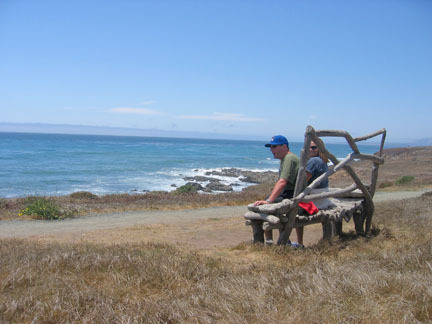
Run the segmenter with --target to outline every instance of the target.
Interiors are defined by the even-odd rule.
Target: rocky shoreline
[[[250,171],[233,168],[225,168],[217,172],[216,170],[205,172],[204,176],[202,175],[184,177],[183,180],[187,181],[185,186],[192,186],[198,191],[209,193],[218,192],[229,192],[234,191],[234,187],[239,185],[239,182],[243,183],[247,186],[263,183],[269,183],[277,181],[277,172],[269,171]]]

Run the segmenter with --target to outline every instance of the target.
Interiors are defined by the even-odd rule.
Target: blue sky
[[[432,1],[422,0],[297,1],[195,0],[158,1],[106,0],[66,1],[0,0],[0,123],[39,123],[151,129],[222,134],[238,137],[265,138],[278,133],[291,138],[302,138],[306,126],[310,124],[319,129],[345,129],[357,137],[385,127],[392,141],[431,137],[432,95]]]

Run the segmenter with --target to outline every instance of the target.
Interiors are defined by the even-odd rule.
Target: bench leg
[[[365,234],[364,226],[365,220],[365,215],[363,210],[360,212],[356,212],[353,216],[353,218],[355,226],[355,230],[357,234],[357,235],[361,235],[364,236]]]
[[[341,220],[340,222],[336,222],[335,224],[336,228],[335,226],[336,230],[336,236],[337,234],[340,238],[342,235],[342,230],[343,224]]]
[[[342,237],[342,222],[331,221],[327,221],[322,223],[323,233],[323,239],[325,240],[329,240],[336,236]]]
[[[365,233],[370,234],[372,222],[372,219],[373,213],[367,213],[369,214],[365,215]]]
[[[263,225],[263,221],[253,220],[252,221],[253,239],[253,243],[264,243],[264,233],[262,225]]]
[[[286,225],[284,229],[280,229],[279,232],[279,238],[277,244],[280,245],[285,245],[289,242],[289,238],[292,231],[292,230],[293,229]]]
[[[334,221],[328,221],[322,223],[323,235],[323,239],[325,240],[329,240],[336,235],[336,226]]]

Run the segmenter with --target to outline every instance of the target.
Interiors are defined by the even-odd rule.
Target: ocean
[[[203,139],[142,137],[124,136],[76,135],[57,134],[13,133],[0,132],[0,198],[22,197],[34,195],[42,196],[65,195],[78,191],[87,191],[99,195],[118,193],[131,193],[160,190],[171,191],[187,182],[183,177],[203,175],[207,172],[224,168],[237,168],[254,171],[278,171],[279,161],[274,159],[269,149],[264,147],[265,141],[246,141]],[[327,148],[340,159],[351,152],[347,144],[326,144]],[[250,184],[242,182],[238,179],[220,177],[221,183],[232,184],[235,191],[239,191]],[[378,145],[358,145],[363,153],[373,153],[379,150]],[[299,156],[303,143],[291,142],[289,148]]]

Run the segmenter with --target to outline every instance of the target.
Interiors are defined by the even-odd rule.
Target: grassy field
[[[419,198],[377,204],[373,235],[367,238],[357,237],[352,233],[345,233],[344,238],[327,243],[321,243],[304,250],[296,250],[286,247],[270,247],[242,244],[226,250],[221,257],[208,256],[163,244],[112,245],[40,243],[21,240],[2,240],[0,246],[0,323],[267,323],[430,323],[432,319],[432,195],[426,194]]]

